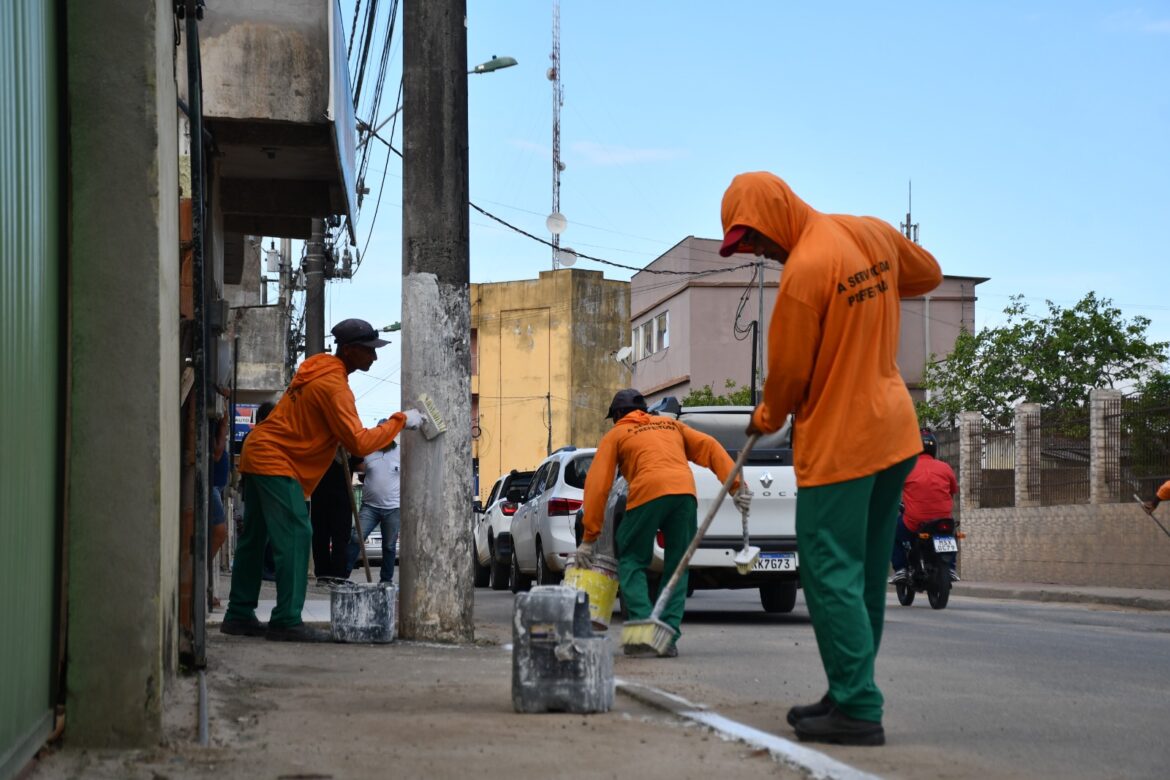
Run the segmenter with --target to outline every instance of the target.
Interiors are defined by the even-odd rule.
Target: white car
[[[520,506],[511,522],[512,552],[509,570],[509,587],[514,593],[529,587],[534,579],[541,585],[555,584],[563,578],[564,571],[576,550],[575,526],[577,510],[582,507],[586,475],[594,457],[595,448],[581,449],[564,446],[550,455],[538,466]]]
[[[473,523],[473,556],[476,587],[489,587],[494,590],[504,590],[508,585],[508,570],[510,565],[512,548],[511,531],[512,521],[520,502],[530,483],[534,472],[513,470],[497,480]]]
[[[733,559],[743,545],[742,518],[729,498],[725,498],[689,564],[689,590],[759,588],[763,610],[772,613],[788,613],[794,608],[799,582],[799,558],[795,531],[796,486],[791,447],[791,425],[790,420],[779,432],[760,438],[744,466],[744,476],[753,496],[749,518],[750,543],[762,550],[750,574],[739,575]],[[678,419],[694,429],[712,436],[735,458],[744,444],[752,407],[736,406],[680,407],[676,399],[668,398],[651,408],[653,412]],[[697,490],[697,521],[701,523],[720,488],[720,482],[710,470],[691,463]],[[606,522],[620,523],[625,507],[626,481],[619,476],[615,481],[608,504]],[[655,543],[650,572],[660,577],[663,570],[663,549],[660,537]]]

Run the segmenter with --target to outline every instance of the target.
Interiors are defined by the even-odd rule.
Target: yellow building
[[[630,343],[630,298],[628,281],[606,280],[601,272],[575,269],[540,272],[539,279],[471,285],[471,330],[473,450],[479,477],[479,496],[484,499],[498,476],[512,469],[533,470],[548,453],[562,446],[594,447],[611,425],[604,418],[614,392],[630,384],[630,371],[614,357],[617,350]]]

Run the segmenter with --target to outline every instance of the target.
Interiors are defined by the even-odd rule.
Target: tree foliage
[[[1030,401],[1046,407],[1075,408],[1085,404],[1092,389],[1138,384],[1158,372],[1158,364],[1166,360],[1168,342],[1147,343],[1148,318],[1139,316],[1127,321],[1109,298],[1099,298],[1092,291],[1067,310],[1047,300],[1047,314],[1033,317],[1021,296],[1013,296],[1004,311],[1008,318],[1003,326],[983,329],[976,334],[961,332],[950,355],[941,360],[928,360],[923,381],[931,399],[917,405],[922,424],[940,425],[953,424],[961,411],[979,412],[995,425],[1008,426],[1016,404]]]
[[[680,401],[683,406],[753,406],[752,395],[752,388],[748,386],[740,387],[731,379],[726,379],[725,384],[726,393],[722,395],[716,395],[709,384],[693,390]]]

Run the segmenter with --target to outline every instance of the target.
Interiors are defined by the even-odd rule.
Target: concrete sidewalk
[[[511,707],[511,658],[507,626],[478,624],[475,645],[453,646],[399,641],[385,645],[297,644],[221,635],[217,629],[221,610],[211,614],[205,675],[207,747],[200,747],[199,675],[183,675],[167,688],[165,733],[159,748],[139,751],[84,751],[55,747],[46,750],[28,778],[191,779],[269,778],[460,777],[673,778],[727,775],[738,778],[863,777],[860,772],[782,737],[746,729],[664,692],[622,680],[636,677],[635,660],[617,656],[614,667],[619,683],[613,712],[591,715],[517,715]],[[954,596],[1065,602],[1127,608],[1170,610],[1170,592],[1041,584],[959,582]],[[328,590],[310,586],[304,617],[313,623],[329,624]],[[263,593],[258,617],[265,620],[274,602],[270,589]]]

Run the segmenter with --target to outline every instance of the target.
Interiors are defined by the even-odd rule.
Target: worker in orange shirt
[[[305,359],[273,411],[249,433],[243,448],[239,471],[244,474],[245,526],[234,560],[229,605],[220,631],[232,635],[260,636],[279,641],[328,641],[330,633],[304,625],[301,615],[305,599],[312,529],[305,503],[333,460],[338,444],[359,457],[386,447],[404,428],[418,428],[423,418],[417,410],[396,413],[371,430],[362,426],[347,376],[357,370],[367,371],[376,359],[376,348],[387,345],[367,321],[347,318],[332,329],[337,354],[321,353]],[[265,540],[271,540],[275,560],[277,600],[266,629],[256,617]]]
[[[653,596],[649,591],[646,570],[651,563],[656,535],[661,529],[665,537],[663,583],[669,580],[697,530],[697,505],[695,481],[687,460],[712,470],[722,483],[729,477],[735,464],[717,440],[674,419],[649,415],[643,395],[633,388],[617,391],[606,416],[613,421],[613,428],[601,439],[586,478],[584,492],[583,538],[576,552],[575,565],[584,568],[591,566],[595,542],[601,531],[606,503],[617,468],[629,483],[625,514],[616,532],[620,593],[630,621],[648,619],[653,609]],[[684,614],[688,575],[684,570],[660,618],[678,632]],[[749,511],[751,496],[738,478],[732,487],[733,500],[742,513]],[[650,645],[626,645],[623,652],[641,658],[660,654]],[[660,656],[677,657],[677,646],[673,642]]]
[[[908,579],[907,562],[907,547],[922,526],[936,520],[953,518],[953,497],[959,493],[959,487],[953,470],[948,463],[936,459],[938,441],[929,429],[921,429],[922,450],[905,482],[903,490],[903,511],[896,527],[895,538],[891,559],[894,572],[889,581],[890,585]],[[956,571],[957,553],[943,553],[949,564],[951,581],[960,580]]]
[[[914,406],[896,363],[899,341],[900,299],[926,294],[941,282],[942,274],[936,259],[878,218],[819,213],[798,197],[782,179],[767,172],[736,175],[722,199],[723,256],[744,252],[773,259],[784,266],[768,333],[767,371],[762,400],[753,413],[749,433],[774,433],[794,413],[794,466],[798,485],[797,530],[802,585],[829,685],[827,694],[815,704],[790,708],[787,718],[801,740],[860,745],[884,745],[883,697],[874,680],[874,665],[883,627],[889,558],[903,483],[921,449]]]
[[[1170,479],[1159,487],[1154,498],[1149,501],[1143,502],[1143,504],[1149,512],[1153,512],[1159,505],[1161,501],[1170,500]]]

